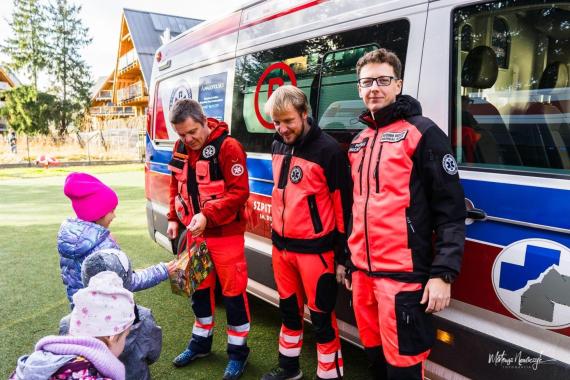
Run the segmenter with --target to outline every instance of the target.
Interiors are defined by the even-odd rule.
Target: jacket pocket
[[[395,310],[397,326],[397,330],[399,354],[411,356],[418,355],[432,348],[435,341],[435,328],[432,314],[425,313],[426,306],[419,303],[423,294],[423,289],[415,291],[403,291],[396,294],[395,299]]]
[[[190,211],[189,207],[186,203],[183,198],[179,193],[175,198],[175,211],[179,221],[185,225],[189,224],[190,220],[189,219],[191,215],[190,216]]]
[[[308,205],[314,230],[317,234],[323,231],[322,221],[321,221],[317,205],[316,199],[316,195],[314,194],[309,196],[308,195],[307,201],[308,199]]]

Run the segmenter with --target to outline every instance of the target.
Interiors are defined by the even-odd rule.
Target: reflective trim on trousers
[[[202,328],[200,327],[195,324],[192,331],[192,334],[195,335],[207,338],[213,334],[213,329],[208,329]]]
[[[337,368],[325,371],[319,368],[317,368],[317,375],[319,378],[326,379],[338,379],[339,377],[338,373],[336,369]],[[343,367],[340,367],[340,375],[343,376]]]
[[[208,316],[210,317],[206,317],[200,318],[196,317],[196,321],[202,325],[209,325],[213,323],[214,317],[212,316]]]
[[[248,332],[250,329],[250,323],[248,323],[241,325],[237,326],[227,325],[227,329],[232,331],[239,332]]]
[[[283,355],[289,357],[296,357],[300,356],[301,348],[302,347],[290,348],[286,348],[281,345],[279,345],[279,352]]]
[[[285,342],[293,344],[298,344],[301,340],[302,342],[303,335],[302,333],[298,335],[289,335],[282,332],[280,334],[280,338]]]
[[[318,361],[324,363],[330,363],[334,362],[336,358],[341,359],[342,357],[341,351],[339,349],[338,353],[338,357],[336,352],[326,354],[318,352]]]
[[[236,345],[241,346],[245,345],[247,340],[247,337],[243,337],[231,335],[228,335],[228,344]]]

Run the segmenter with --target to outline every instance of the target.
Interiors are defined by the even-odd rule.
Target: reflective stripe
[[[279,352],[284,355],[290,357],[296,357],[300,356],[301,348],[302,347],[292,348],[286,348],[281,345],[279,345]]]
[[[319,378],[326,379],[338,379],[338,373],[336,369],[328,370],[329,371],[324,371],[319,368],[317,368],[317,374]],[[340,369],[340,373],[342,377],[343,375],[343,367],[341,366]]]
[[[227,328],[230,330],[237,332],[245,332],[250,330],[250,323],[248,323],[241,325],[237,326],[227,325]]]
[[[283,340],[284,341],[288,343],[295,344],[299,343],[302,339],[303,338],[303,334],[302,333],[299,335],[289,335],[282,333],[281,331],[280,336]]]
[[[213,316],[208,316],[210,317],[198,318],[197,316],[196,321],[199,323],[203,325],[208,325],[213,323]]]
[[[239,345],[241,346],[246,344],[247,339],[246,337],[242,337],[230,335],[228,335],[228,343],[234,345]]]
[[[205,329],[194,325],[192,332],[193,335],[195,335],[203,337],[208,337],[212,335],[213,333],[213,329]]]
[[[324,363],[331,363],[335,361],[336,352],[334,353],[325,354],[318,352],[318,361]],[[338,353],[338,357],[339,359],[342,358],[342,355],[339,349]]]

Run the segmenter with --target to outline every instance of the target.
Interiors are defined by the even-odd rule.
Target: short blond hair
[[[269,98],[264,107],[265,112],[269,115],[278,114],[285,112],[289,106],[293,106],[294,109],[301,114],[309,112],[309,106],[306,95],[297,87],[290,85],[283,85],[276,89]]]

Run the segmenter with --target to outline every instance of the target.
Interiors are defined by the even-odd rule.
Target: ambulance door
[[[540,375],[566,379],[570,370],[570,101],[569,77],[570,49],[570,3],[495,1],[462,6],[452,5],[448,2],[435,3],[427,18],[448,16],[451,22],[449,103],[443,106],[434,104],[434,108],[449,107],[449,135],[458,166],[453,161],[441,162],[445,169],[451,171],[459,169],[465,192],[467,208],[480,210],[469,214],[475,219],[467,219],[467,237],[461,275],[452,288],[453,308],[439,315],[448,321],[442,328],[452,331],[459,324],[477,331],[457,333],[453,342],[434,350],[433,360],[442,361],[463,350],[468,354],[450,363],[452,369],[476,378],[532,378]],[[535,368],[514,358],[528,357],[540,362]],[[502,358],[509,359],[518,371],[510,371]],[[423,71],[423,76],[437,73]],[[430,107],[435,100],[427,100]]]

